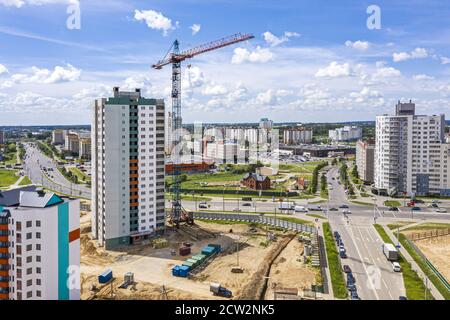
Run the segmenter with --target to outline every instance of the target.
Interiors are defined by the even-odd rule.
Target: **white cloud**
[[[254,103],[258,105],[271,106],[276,105],[277,103],[277,97],[273,90],[271,89],[268,90],[264,92],[262,92],[257,95],[255,100]]]
[[[288,42],[291,37],[298,37],[301,35],[295,32],[285,32],[283,36],[279,37],[275,36],[275,35],[268,31],[267,31],[263,33],[263,37],[267,44],[268,44],[273,47],[277,46],[283,43]]]
[[[67,64],[66,67],[57,66],[52,70],[47,69],[43,68],[42,69],[34,66],[31,69],[31,73],[27,74],[21,73],[14,74],[10,77],[11,78],[2,85],[6,87],[11,87],[15,83],[28,83],[49,84],[65,82],[70,82],[75,81],[79,79],[81,74],[81,70],[76,68],[70,64]]]
[[[393,53],[393,61],[395,62],[399,62],[408,60],[413,59],[417,59],[424,58],[428,57],[428,51],[424,48],[417,48],[412,51],[408,53],[408,52]]]
[[[178,21],[173,27],[172,20],[166,17],[160,12],[152,10],[135,10],[135,14],[134,18],[138,21],[145,21],[148,27],[155,30],[159,30],[163,31],[163,35],[166,36],[170,30],[174,30],[178,24]]]
[[[357,50],[363,51],[367,50],[370,46],[370,43],[366,41],[362,41],[358,40],[354,42],[350,41],[346,41],[345,44],[348,47],[350,47]]]
[[[8,70],[4,65],[0,64],[0,75],[4,73],[8,73]]]
[[[273,54],[270,50],[266,48],[262,48],[258,46],[255,51],[251,51],[251,53],[248,49],[244,48],[237,48],[234,50],[234,54],[232,58],[232,63],[235,64],[241,64],[246,62],[259,63],[265,63],[272,60],[273,58]]]
[[[440,56],[441,62],[443,65],[450,64],[450,58],[442,56],[441,58]]]
[[[353,73],[349,63],[345,63],[341,64],[335,61],[332,61],[327,67],[319,69],[315,75],[318,78],[330,78],[347,77],[351,76]]]
[[[434,77],[426,75],[427,74],[418,74],[413,76],[413,79],[418,81],[427,80],[433,80],[434,78]]]
[[[190,28],[192,31],[192,35],[196,35],[201,29],[201,25],[199,24],[192,24],[194,25],[190,26]]]
[[[229,91],[222,85],[220,85],[210,84],[203,89],[202,94],[205,95],[222,95],[227,93]]]

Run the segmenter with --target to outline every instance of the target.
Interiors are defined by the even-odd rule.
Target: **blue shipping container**
[[[180,266],[177,265],[173,267],[172,270],[172,275],[175,276],[179,276],[180,272]]]
[[[202,254],[209,256],[213,254],[215,252],[215,248],[209,247],[204,247],[202,250]]]
[[[179,275],[181,277],[187,277],[189,272],[190,268],[186,266],[182,266],[181,268],[180,266]]]
[[[105,272],[98,276],[98,279],[99,283],[103,284],[109,282],[112,278],[112,276],[113,274],[111,269],[109,269],[105,271]]]

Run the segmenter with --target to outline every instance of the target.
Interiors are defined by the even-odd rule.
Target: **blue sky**
[[[149,66],[164,56],[174,39],[178,38],[183,49],[238,32],[253,33],[256,39],[196,57],[185,64],[183,80],[183,117],[185,122],[255,122],[265,116],[280,121],[313,122],[359,120],[373,120],[377,114],[391,113],[397,99],[416,101],[418,111],[425,114],[450,113],[450,21],[450,4],[444,0],[353,1],[347,0],[338,1],[174,0],[80,0],[0,0],[0,125],[65,124],[88,124],[91,117],[90,107],[94,99],[109,96],[113,86],[129,89],[142,87],[147,97],[166,98],[166,105],[170,109],[170,69],[152,70]],[[381,30],[369,30],[366,25],[368,5],[378,5],[381,11]],[[67,8],[78,4],[81,12],[80,29],[67,29],[66,22],[69,17]]]

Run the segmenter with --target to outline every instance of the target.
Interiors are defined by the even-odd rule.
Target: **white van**
[[[309,211],[303,206],[295,206],[294,208],[295,212],[301,212],[306,213]]]
[[[399,263],[398,262],[394,262],[392,263],[393,269],[393,271],[396,272],[401,272],[401,267]]]

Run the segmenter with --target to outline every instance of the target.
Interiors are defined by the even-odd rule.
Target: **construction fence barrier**
[[[299,232],[314,233],[316,232],[316,228],[314,227],[279,219],[273,217],[269,217],[264,215],[248,214],[232,214],[220,213],[198,212],[193,213],[194,219],[214,220],[218,220],[242,222],[251,222],[261,224],[266,224],[275,227],[279,227],[288,230]]]
[[[450,285],[446,279],[427,258],[423,253],[409,238],[405,237],[405,238],[408,243],[416,252],[425,262],[427,265],[435,275],[442,283],[446,288],[446,289],[450,291]]]

